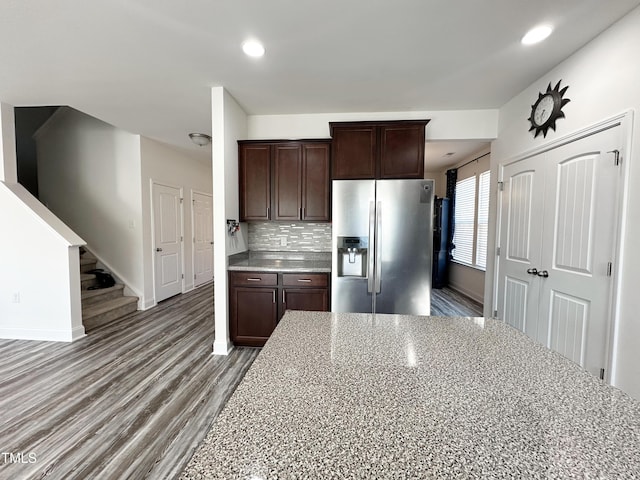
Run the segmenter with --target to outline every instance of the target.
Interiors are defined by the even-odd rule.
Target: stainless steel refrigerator
[[[331,303],[333,312],[351,312],[429,315],[432,271],[433,180],[334,180],[332,195],[332,291]]]

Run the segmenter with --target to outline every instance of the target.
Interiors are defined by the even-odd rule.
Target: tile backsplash
[[[250,251],[295,251],[318,252],[331,252],[331,223],[283,222],[250,222],[248,226],[248,246]]]

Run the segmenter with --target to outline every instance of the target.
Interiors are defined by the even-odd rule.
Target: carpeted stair
[[[96,268],[97,259],[92,256],[90,252],[86,251],[80,256],[82,310],[83,324],[87,333],[100,326],[125,316],[137,310],[137,297],[124,295],[124,285],[118,284],[108,288],[90,289],[88,288],[97,285],[96,274],[86,273]]]

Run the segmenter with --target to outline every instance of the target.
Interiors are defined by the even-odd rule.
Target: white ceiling
[[[186,133],[211,131],[210,86],[224,86],[250,114],[482,109],[497,108],[639,4],[640,0],[405,0],[393,1],[371,0],[186,0],[2,0],[0,7],[0,100],[16,106],[69,105],[123,129],[193,150]],[[555,26],[555,31],[545,43],[525,49],[519,42],[526,30],[544,21]],[[267,54],[261,59],[252,59],[243,55],[240,45],[250,37],[263,41]]]
[[[425,170],[428,172],[441,172],[455,165],[459,164],[464,160],[471,160],[490,145],[488,142],[465,141],[435,141],[433,142],[427,142],[425,146]]]

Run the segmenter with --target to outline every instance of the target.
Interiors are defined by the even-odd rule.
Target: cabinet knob
[[[157,249],[156,247],[156,252],[160,252],[164,250],[163,249],[159,247]]]

